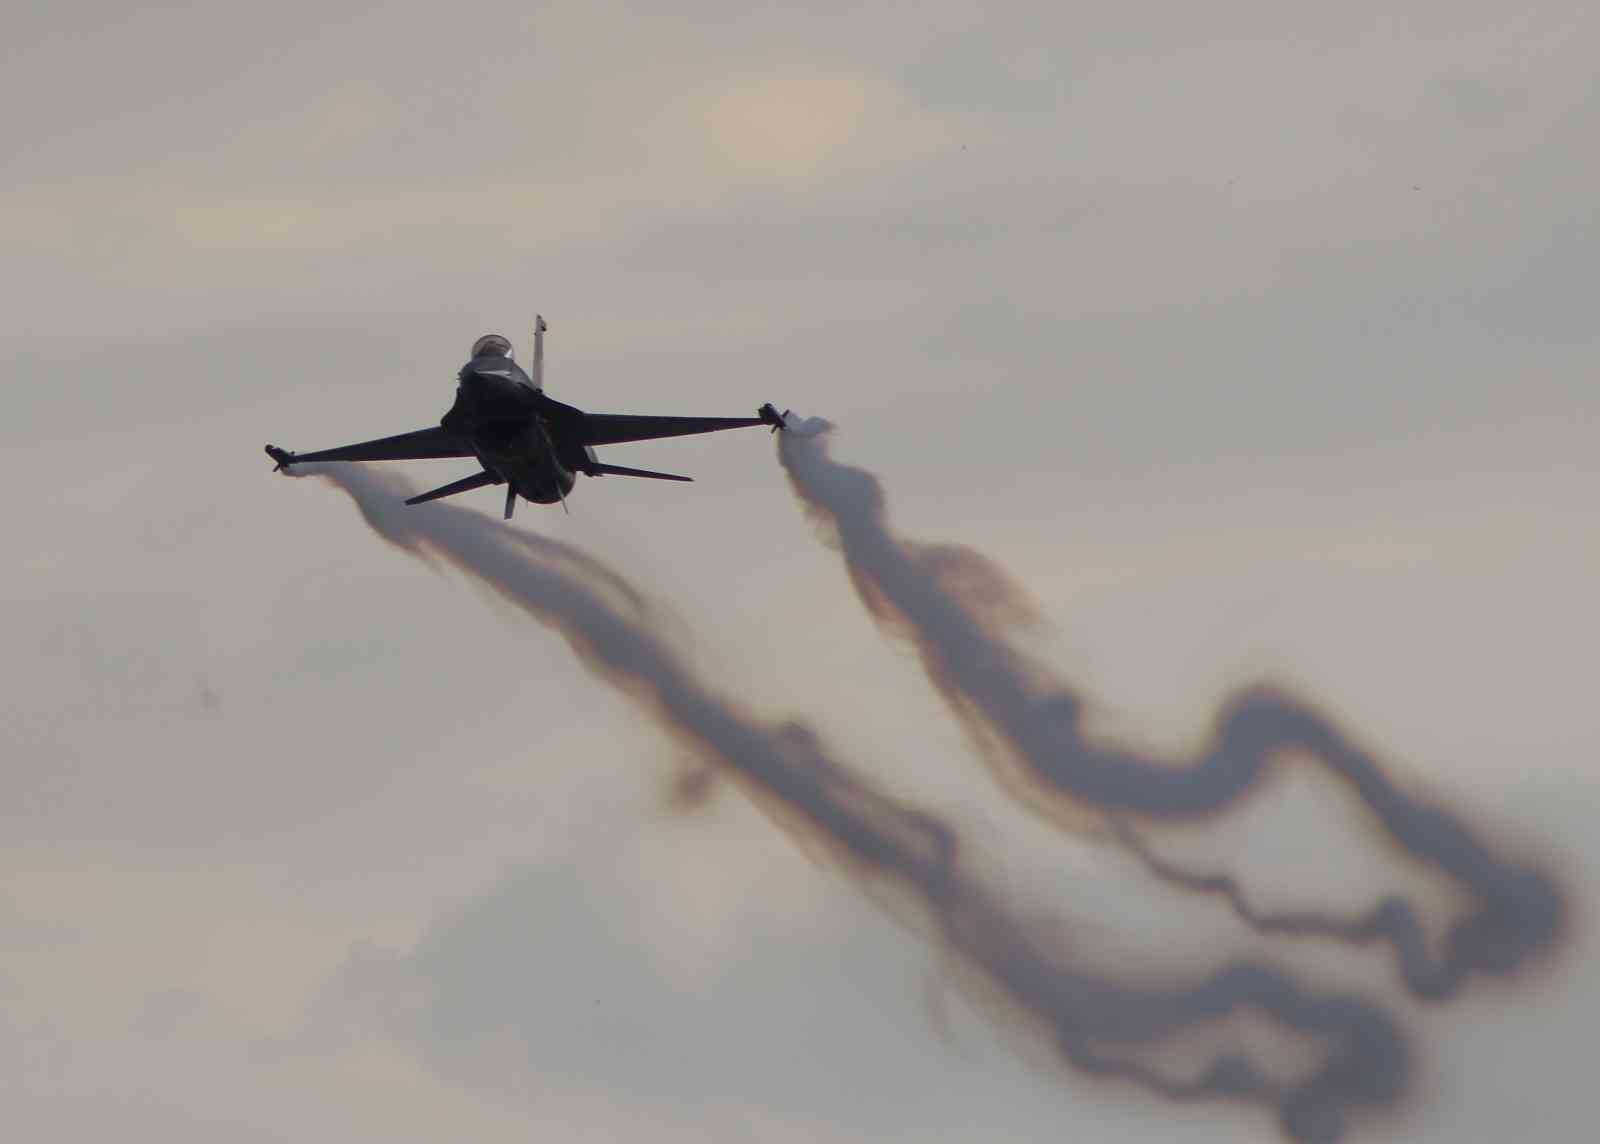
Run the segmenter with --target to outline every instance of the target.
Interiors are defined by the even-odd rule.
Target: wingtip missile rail
[[[761,422],[772,427],[773,432],[786,428],[785,418],[791,414],[793,410],[786,410],[783,414],[779,414],[771,402],[761,405],[757,412]]]
[[[273,445],[269,444],[264,447],[267,455],[276,462],[273,472],[287,472],[288,469],[297,459],[294,453]]]

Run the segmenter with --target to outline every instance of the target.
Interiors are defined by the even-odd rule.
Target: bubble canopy
[[[511,358],[513,354],[512,344],[502,335],[491,333],[480,336],[473,344],[471,350],[471,357],[496,356]]]

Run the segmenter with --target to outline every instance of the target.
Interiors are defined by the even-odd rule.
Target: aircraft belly
[[[563,499],[574,486],[576,476],[542,450],[521,450],[514,452],[501,449],[480,449],[480,458],[486,468],[490,468],[512,485],[520,496],[534,503],[553,504]]]

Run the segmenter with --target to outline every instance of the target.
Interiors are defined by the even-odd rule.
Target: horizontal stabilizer
[[[612,465],[593,461],[586,469],[590,476],[607,475],[618,475],[686,482],[691,482],[694,478],[660,472]]]
[[[412,497],[404,501],[408,505],[414,505],[453,495],[492,484],[500,483],[501,478],[485,470],[478,473]]]

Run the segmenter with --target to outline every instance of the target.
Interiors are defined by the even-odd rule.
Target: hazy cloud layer
[[[720,1139],[1013,1138],[1239,1139],[1240,1120],[1027,1070],[958,999],[945,1003],[953,1050],[926,1011],[927,953],[803,859],[730,789],[683,821],[662,815],[682,760],[620,700],[572,669],[560,641],[376,544],[324,490],[268,478],[261,443],[311,448],[435,423],[471,338],[552,319],[551,392],[587,409],[740,414],[769,399],[836,417],[843,452],[886,476],[906,535],[979,545],[1028,585],[1059,636],[1040,654],[1093,692],[1117,736],[1181,757],[1227,692],[1258,677],[1284,678],[1410,769],[1404,778],[1562,866],[1580,919],[1564,966],[1583,963],[1596,860],[1582,808],[1592,804],[1595,534],[1594,149],[1594,20],[1572,5],[1346,6],[1314,13],[1255,3],[1098,9],[961,4],[841,9],[470,3],[431,13],[289,5],[35,8],[10,14],[0,70],[0,280],[9,303],[0,415],[10,559],[0,565],[3,866],[0,1041],[8,1116],[38,1137],[436,1139],[441,1135]],[[571,507],[517,523],[589,550],[681,613],[689,661],[754,711],[823,710],[828,738],[890,790],[957,819],[997,882],[1092,914],[1078,941],[1137,965],[1183,938],[1230,958],[1250,941],[1216,904],[1152,890],[1141,872],[1015,815],[962,759],[966,741],[911,660],[880,642],[798,514],[760,434],[615,449],[616,461],[696,475],[684,488],[590,481]],[[269,1063],[253,1046],[289,1037],[357,949],[498,988],[507,938],[535,964],[541,947],[500,891],[540,902],[577,977],[646,1004],[635,978],[664,976],[663,1020],[694,996],[705,1033],[659,1049],[700,1062],[666,1075],[764,1082],[759,1109],[717,1094],[687,1109],[631,1099],[662,1058],[624,1056],[567,1000],[561,1035],[542,1041],[536,991],[514,1012],[524,1045],[428,1055],[417,1043],[371,1038]],[[1473,990],[1452,1011],[1407,1012],[1429,1101],[1403,1128],[1415,1139],[1569,1139],[1583,1114],[1585,1045],[1600,994],[1570,968],[1515,991]],[[1241,876],[1266,909],[1306,885],[1356,907],[1400,886],[1291,774],[1224,839],[1164,838],[1163,853]],[[826,1065],[834,1036],[899,1069],[888,1105]],[[555,1060],[584,1028],[591,1074],[533,1082],[516,1055]],[[1373,952],[1339,986],[1387,997],[1393,969]],[[615,878],[614,915],[594,924],[585,898],[599,871]],[[762,1038],[779,1041],[792,1074],[759,1068]],[[463,984],[438,1016],[483,1011]],[[794,644],[775,656],[769,627],[783,621]]]

